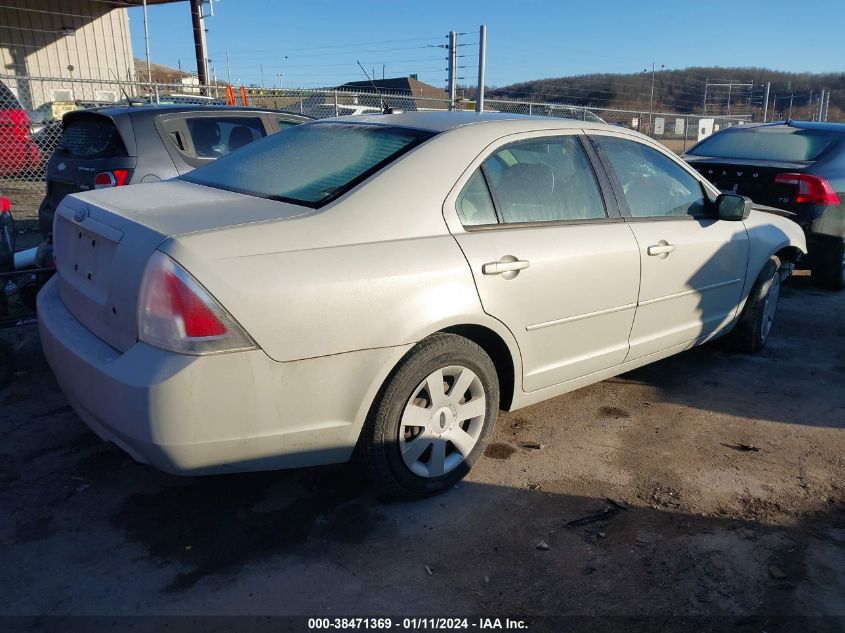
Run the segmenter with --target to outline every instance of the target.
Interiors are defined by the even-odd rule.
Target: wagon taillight
[[[95,189],[109,188],[114,187],[124,186],[126,183],[129,171],[125,169],[115,169],[110,171],[100,172],[95,176],[93,185]]]

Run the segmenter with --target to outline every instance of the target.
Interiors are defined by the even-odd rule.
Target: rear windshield
[[[802,162],[815,160],[829,147],[841,139],[842,135],[821,130],[811,130],[780,126],[778,127],[762,127],[743,130],[733,130],[713,135],[691,149],[688,154],[707,157],[781,161],[786,162]]]
[[[89,159],[109,158],[126,155],[125,147],[118,131],[114,123],[109,117],[94,115],[74,118],[65,126],[56,151],[61,155],[72,158]]]
[[[334,123],[316,123],[291,128],[280,134],[273,135],[250,144],[235,154],[224,156],[214,162],[182,176],[183,180],[203,185],[317,208],[336,198],[420,143],[432,136],[432,132],[407,128],[377,125]]]

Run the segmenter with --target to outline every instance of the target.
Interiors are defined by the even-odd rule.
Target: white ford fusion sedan
[[[347,461],[358,448],[380,484],[398,494],[421,495],[443,491],[464,476],[484,449],[500,409],[513,410],[641,366],[728,333],[748,352],[763,347],[771,330],[782,280],[806,247],[801,229],[785,217],[753,207],[748,199],[720,192],[665,148],[642,135],[598,123],[492,114],[422,112],[332,119],[305,124],[257,142],[176,180],[124,189],[108,189],[66,197],[55,216],[54,237],[58,272],[37,297],[43,351],[73,407],[92,429],[139,460],[170,472],[189,474],[284,468]]]

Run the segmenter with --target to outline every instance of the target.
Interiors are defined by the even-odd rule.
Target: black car
[[[706,138],[686,151],[682,158],[720,189],[749,197],[756,203],[782,209],[794,213],[792,219],[801,225],[807,237],[808,251],[807,258],[814,282],[823,287],[840,290],[845,286],[845,124],[788,121],[732,127]]]
[[[65,195],[87,190],[158,181],[181,175],[253,141],[311,119],[297,114],[243,107],[180,104],[166,105],[117,106],[69,112],[63,117],[61,138],[49,160],[46,171],[46,195],[39,209],[39,227],[45,239],[51,234],[54,211]]]

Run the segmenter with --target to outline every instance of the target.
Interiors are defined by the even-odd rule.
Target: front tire
[[[734,347],[741,351],[748,353],[755,353],[761,350],[768,341],[773,325],[779,301],[781,284],[781,263],[778,257],[772,256],[763,267],[751,291],[739,320],[731,336]]]
[[[484,450],[494,426],[499,407],[499,387],[495,366],[482,348],[468,339],[452,334],[438,333],[420,342],[405,356],[383,390],[362,437],[367,461],[376,483],[390,495],[400,497],[424,497],[445,491],[461,480]]]

